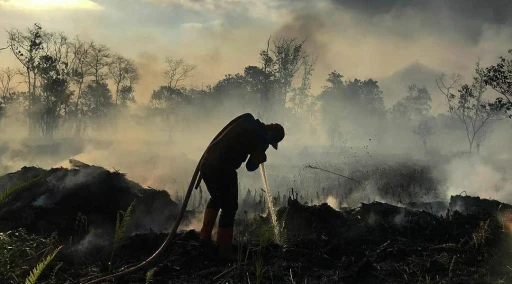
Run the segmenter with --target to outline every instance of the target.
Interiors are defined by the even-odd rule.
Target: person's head
[[[279,124],[273,123],[265,125],[270,143],[274,149],[278,150],[278,143],[282,141],[285,136],[285,132],[283,127]]]

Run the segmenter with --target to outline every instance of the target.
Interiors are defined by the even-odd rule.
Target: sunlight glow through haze
[[[94,2],[87,0],[8,0],[6,1],[0,1],[0,7],[10,8],[15,9],[38,10],[59,9],[84,9],[95,10],[102,9],[102,7]]]

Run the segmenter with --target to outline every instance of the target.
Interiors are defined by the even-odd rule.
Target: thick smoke
[[[130,34],[113,33],[111,25],[101,30],[94,22],[90,28],[83,28],[84,15],[73,19],[80,32],[133,58],[142,76],[135,93],[138,104],[122,114],[113,114],[102,121],[110,123],[111,129],[90,131],[81,137],[70,138],[69,133],[58,133],[52,141],[26,138],[26,120],[11,106],[0,125],[0,170],[4,173],[17,170],[26,164],[47,167],[67,166],[68,158],[75,158],[87,163],[126,173],[128,178],[146,186],[168,190],[173,197],[184,194],[198,160],[210,141],[224,125],[239,114],[249,111],[265,122],[280,122],[286,127],[287,135],[277,151],[269,149],[267,171],[270,187],[276,194],[289,196],[292,187],[302,200],[314,204],[326,202],[335,208],[376,200],[398,204],[407,202],[443,199],[459,192],[506,200],[511,188],[505,168],[511,157],[504,157],[503,141],[511,138],[509,121],[497,122],[502,130],[493,132],[483,144],[479,155],[470,158],[455,156],[468,148],[463,126],[439,125],[429,141],[428,151],[408,126],[376,118],[358,106],[348,104],[336,114],[322,114],[320,108],[314,109],[321,119],[289,118],[284,111],[272,115],[287,118],[277,121],[266,120],[258,105],[239,101],[239,90],[231,90],[234,98],[222,102],[220,107],[214,103],[215,98],[192,107],[185,106],[175,109],[166,116],[156,116],[147,106],[152,91],[165,84],[162,77],[163,61],[167,54],[199,66],[192,76],[183,82],[183,86],[206,90],[227,74],[243,73],[245,65],[261,66],[258,54],[265,46],[269,35],[306,39],[305,49],[318,58],[313,72],[311,93],[316,96],[327,83],[327,75],[335,69],[346,79],[376,79],[384,92],[382,96],[387,109],[404,96],[408,84],[427,85],[432,95],[432,114],[447,113],[445,99],[435,88],[435,74],[441,71],[464,73],[470,79],[477,56],[483,58],[483,65],[495,62],[510,44],[508,22],[499,17],[491,19],[487,14],[466,25],[464,19],[475,12],[447,7],[415,1],[406,7],[399,1],[387,1],[372,7],[362,7],[354,1],[323,1],[315,7],[283,1],[261,6],[246,19],[235,17],[227,12],[220,17],[213,2],[206,1],[210,12],[208,20],[183,22],[180,36],[171,45],[165,32],[159,34],[146,25]],[[239,172],[240,192],[263,187],[258,173],[246,173],[243,168]],[[308,163],[360,180],[363,186],[334,175],[304,168]],[[192,1],[180,9],[201,9],[201,1]],[[254,25],[262,16],[268,10],[272,21]],[[331,128],[325,127],[328,120],[340,133],[333,139]],[[177,1],[158,1],[162,10]],[[421,171],[416,184],[405,179]],[[9,59],[3,62],[16,63],[4,50],[0,55]],[[444,11],[441,21],[432,21],[433,17]],[[15,22],[22,28],[30,26],[28,22]],[[106,14],[94,14],[95,19],[105,19]],[[236,7],[235,12],[247,11],[247,7]],[[300,84],[301,70],[293,83]],[[412,68],[418,73],[414,76],[410,75]]]

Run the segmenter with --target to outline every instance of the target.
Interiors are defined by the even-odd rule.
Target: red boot
[[[233,243],[233,228],[218,228],[217,234],[218,252],[218,257],[226,261],[235,261],[237,260],[237,256],[233,254],[232,241]]]
[[[200,234],[201,241],[206,242],[211,242],[212,234],[212,233],[217,217],[219,211],[210,208],[206,208],[204,212],[203,225]]]

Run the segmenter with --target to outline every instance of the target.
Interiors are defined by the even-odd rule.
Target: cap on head
[[[285,132],[283,127],[280,124],[274,123],[270,124],[266,124],[266,129],[271,133],[270,138],[270,144],[273,148],[277,150],[278,148],[278,143],[283,140],[285,136]]]

